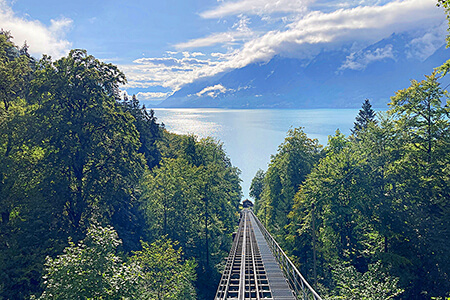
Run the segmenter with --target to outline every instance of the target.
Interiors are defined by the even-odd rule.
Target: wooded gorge
[[[220,143],[214,140],[171,134],[157,120],[153,113],[140,106],[136,97],[119,99],[119,86],[126,82],[125,75],[113,65],[101,62],[82,50],[72,50],[68,56],[55,61],[48,57],[37,60],[29,55],[26,46],[19,48],[13,44],[11,33],[2,31],[0,35],[0,161],[0,299],[26,299],[32,296],[39,299],[150,299],[188,299],[213,297],[219,275],[217,268],[229,249],[241,193],[239,170],[232,166]]]

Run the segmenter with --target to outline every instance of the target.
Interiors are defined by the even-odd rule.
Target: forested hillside
[[[119,98],[119,86],[126,82],[125,75],[114,65],[104,63],[87,54],[85,50],[72,50],[67,56],[55,61],[46,56],[39,60],[29,56],[26,45],[20,48],[13,44],[10,32],[1,31],[0,39],[0,299],[81,299],[177,299],[212,298],[220,275],[216,268],[228,251],[241,195],[239,170],[232,166],[220,143],[215,140],[169,134],[152,113],[139,105],[137,98]]]
[[[339,130],[329,137],[327,145],[323,147],[315,140],[308,138],[301,128],[291,129],[271,160],[266,172],[259,170],[252,182],[250,195],[255,198],[255,207],[258,216],[296,263],[300,270],[326,299],[449,299],[450,291],[450,103],[447,92],[440,82],[448,82],[449,61],[420,81],[413,80],[410,87],[396,92],[391,98],[388,111],[375,116],[369,101],[365,101],[358,115],[351,135],[346,137]]]
[[[37,59],[29,55],[27,45],[17,47],[10,32],[0,30],[0,299],[210,299],[214,297],[224,257],[228,254],[242,196],[238,169],[233,166],[219,141],[169,133],[151,111],[140,105],[136,97],[120,96],[120,86],[126,83],[126,77],[116,66],[102,62],[83,50],[74,49],[65,57],[55,60],[47,56]],[[325,147],[307,136],[300,128],[292,128],[271,159],[267,171],[258,171],[252,183],[250,195],[254,198],[257,215],[324,299],[449,299],[450,288],[450,101],[447,93],[450,61],[404,89],[393,93],[387,112],[375,115],[368,100],[364,102],[350,136],[344,136],[339,130],[330,136]],[[439,4],[449,13],[449,0],[438,0]]]

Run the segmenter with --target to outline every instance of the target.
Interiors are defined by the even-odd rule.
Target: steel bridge
[[[286,300],[301,299],[322,300],[321,298],[307,282],[251,210],[245,208],[241,213],[239,227],[234,239],[233,243],[215,298],[217,300],[231,299],[242,300],[255,300],[259,299],[272,300]]]

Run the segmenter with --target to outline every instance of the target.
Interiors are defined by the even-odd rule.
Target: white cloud
[[[364,70],[370,63],[386,59],[386,58],[395,59],[393,51],[393,47],[390,43],[383,48],[378,48],[373,51],[366,51],[354,52],[347,56],[346,60],[339,70],[349,69],[354,70]]]
[[[314,2],[315,7],[320,7],[326,9],[352,8],[360,6],[377,6],[384,5],[392,1],[393,0],[345,0],[347,1],[339,0],[320,0],[315,3]]]
[[[213,76],[226,71],[244,67],[251,63],[266,62],[276,55],[306,59],[310,58],[324,50],[338,49],[350,43],[359,47],[351,50],[356,53],[367,46],[393,34],[417,29],[430,28],[441,24],[446,19],[442,9],[436,7],[434,0],[397,0],[383,5],[365,6],[338,10],[326,13],[318,11],[311,12],[281,29],[269,31],[257,37],[253,37],[237,49],[230,48],[226,53],[215,52],[201,59],[190,57],[179,58],[169,57],[162,59],[142,59],[136,60],[134,65],[125,66],[124,70],[130,80],[129,86],[150,86],[159,85],[176,90],[182,86],[201,78]],[[369,53],[360,53],[349,58],[346,68],[362,68],[372,61],[393,56],[392,49],[385,48]],[[236,38],[233,34],[242,34],[237,30],[233,30],[230,37],[225,33],[219,33],[200,39],[193,40],[177,45],[179,49],[200,47],[229,42]],[[423,38],[421,42],[433,40],[430,35]],[[249,24],[244,21],[242,27]],[[237,22],[235,28],[241,26]],[[229,5],[228,1],[222,5]]]
[[[443,23],[439,26],[432,28],[422,36],[412,40],[408,45],[409,49],[407,53],[408,58],[417,58],[423,61],[427,59],[431,55],[439,48],[445,44],[445,40],[443,38],[446,34],[447,26],[447,22],[441,22]]]
[[[5,0],[0,0],[0,27],[5,30],[10,31],[14,38],[15,43],[20,46],[26,41],[29,46],[29,50],[32,55],[48,54],[55,58],[58,58],[67,54],[71,47],[71,43],[63,38],[72,25],[72,20],[66,18],[62,18],[57,20],[51,20],[51,25],[48,27],[36,20],[30,20],[16,16]]]
[[[201,59],[189,57],[178,58],[172,57],[167,57],[163,58],[143,58],[135,60],[132,65],[121,65],[120,68],[127,74],[128,82],[125,88],[146,88],[154,86],[161,86],[175,90],[179,89],[184,84],[189,83],[198,78],[208,76],[214,73],[215,68],[219,62],[210,58]]]
[[[181,59],[173,58],[174,57],[154,58],[143,58],[137,59],[133,61],[134,63],[157,67],[157,66],[174,67],[180,67],[188,65],[202,65],[210,63],[206,60],[202,60],[194,58],[190,58],[190,56],[185,54],[185,57]]]
[[[54,20],[52,18],[50,29],[49,27],[50,32],[54,33],[57,37],[64,36],[69,28],[70,28],[73,22],[71,19],[67,18],[60,18],[62,19]]]
[[[234,29],[238,31],[239,32],[251,32],[249,25],[251,24],[250,20],[251,19],[246,16],[241,14],[239,17],[239,20],[231,27]]]
[[[213,98],[214,98],[221,94],[226,92],[228,90],[222,84],[218,84],[216,85],[207,87],[195,94],[199,97],[201,97],[205,95],[210,97]]]
[[[200,56],[205,56],[205,54],[201,52],[195,52],[191,53],[191,56],[195,57]]]
[[[189,41],[175,45],[176,49],[187,49],[207,47],[215,45],[220,44],[234,43],[245,39],[252,35],[252,31],[227,31],[229,32],[215,33],[209,36],[201,38],[189,40]]]
[[[263,14],[281,12],[290,12],[288,13],[296,12],[300,12],[305,11],[308,4],[312,2],[311,0],[242,0],[240,1],[230,1],[224,2],[215,9],[206,11],[200,14],[204,18],[221,18],[227,16],[233,15],[237,15],[242,13],[251,14]]]
[[[136,94],[138,100],[161,100],[166,98],[171,95],[171,92],[140,92]]]
[[[330,13],[312,12],[297,22],[291,24],[286,31],[271,31],[246,43],[238,53],[224,63],[227,68],[239,68],[251,63],[261,61],[267,61],[275,55],[304,58],[312,57],[323,49],[333,49],[341,47],[343,44],[356,41],[363,45],[375,42],[394,33],[429,26],[443,21],[445,17],[441,10],[437,8],[433,0],[407,0],[392,2],[383,6],[358,7],[351,9],[341,9]]]

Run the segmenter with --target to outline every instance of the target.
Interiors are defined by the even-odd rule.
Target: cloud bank
[[[235,15],[243,13],[250,14],[270,14],[280,12],[288,13],[297,12],[302,12],[306,10],[308,4],[314,1],[310,0],[240,0],[242,1],[232,2],[230,1],[224,2],[218,7],[212,10],[206,11],[200,14],[204,18],[220,18],[232,15]]]
[[[367,50],[369,51],[364,51],[354,52],[347,56],[346,60],[343,65],[338,70],[352,69],[350,70],[364,70],[370,63],[387,59],[395,59],[393,49],[393,45],[389,44],[382,48],[378,48],[373,51]]]
[[[190,57],[176,58],[179,52],[169,53],[169,57],[162,58],[150,58],[135,60],[133,65],[126,66],[125,70],[130,80],[129,87],[140,87],[161,86],[176,91],[182,86],[200,78],[213,76],[234,69],[242,68],[253,63],[266,62],[277,55],[302,59],[310,59],[323,50],[335,50],[352,43],[356,48],[348,56],[341,69],[361,70],[374,61],[394,57],[392,45],[365,53],[360,52],[363,48],[392,34],[437,27],[445,21],[445,15],[442,9],[438,8],[434,0],[364,1],[372,5],[356,6],[351,1],[335,10],[327,12],[316,10],[307,10],[312,1],[270,0],[242,0],[236,2],[224,1],[215,9],[201,13],[202,18],[222,18],[234,15],[238,20],[228,32],[217,33],[175,45],[178,50],[186,49],[201,50],[208,55],[197,58]],[[291,21],[281,28],[258,33],[249,28],[250,20],[242,13],[255,14],[285,13]],[[431,31],[411,43],[411,54],[425,57],[430,54],[444,42],[444,36],[441,29],[438,33]],[[226,52],[208,52],[208,47],[219,44],[228,45]],[[266,16],[261,16],[262,23]],[[234,46],[229,45],[236,42]]]
[[[204,95],[211,97],[211,98],[215,98],[219,95],[226,92],[227,90],[222,84],[218,84],[216,85],[207,87],[195,94],[199,97],[206,96]]]
[[[21,46],[26,41],[29,46],[29,51],[32,55],[39,56],[43,54],[51,55],[54,58],[59,58],[67,54],[72,44],[64,38],[66,33],[70,28],[72,24],[72,20],[66,18],[62,18],[57,20],[51,20],[51,26],[46,26],[37,20],[28,20],[15,15],[13,11],[8,5],[5,0],[0,0],[0,28],[6,31],[11,31],[15,44]]]

